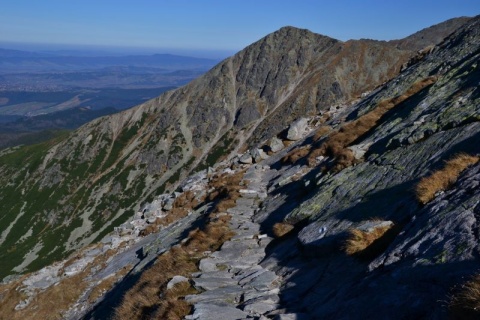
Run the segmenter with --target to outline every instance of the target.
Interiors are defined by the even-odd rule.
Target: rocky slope
[[[36,268],[98,238],[103,240],[66,260],[1,287],[0,294],[8,318],[38,318],[43,310],[53,312],[53,306],[44,306],[60,290],[76,282],[84,284],[65,305],[57,304],[55,314],[64,318],[107,318],[122,302],[121,297],[174,245],[189,243],[187,232],[204,224],[208,212],[231,216],[229,226],[237,234],[225,242],[218,251],[201,250],[197,271],[180,276],[201,293],[179,295],[194,306],[188,319],[210,319],[275,318],[279,319],[408,318],[447,318],[447,303],[453,287],[478,271],[478,164],[468,167],[448,189],[436,193],[432,201],[422,206],[413,193],[420,179],[443,166],[443,162],[459,152],[479,155],[479,90],[480,18],[474,18],[458,29],[442,43],[408,64],[393,80],[380,84],[397,73],[413,52],[370,40],[342,42],[293,28],[282,28],[214,68],[210,73],[183,88],[121,114],[94,121],[51,147],[46,155],[34,149],[22,149],[1,157],[7,193],[3,193],[2,238],[2,273],[7,274]],[[210,183],[212,175],[237,175],[245,171],[239,197],[231,207],[219,209],[217,202],[208,196],[215,190]],[[179,206],[191,209],[175,222],[169,222],[157,232],[141,237],[158,219],[168,217]],[[178,180],[203,161],[211,165],[221,157],[229,158],[208,171],[201,171],[176,189]],[[351,254],[352,233],[365,236],[384,230],[375,240]],[[139,292],[138,307],[144,317],[158,315],[162,304],[144,305]],[[106,238],[107,231],[129,217],[129,221]],[[23,169],[17,162],[21,154],[31,165]],[[186,197],[197,205],[173,204]],[[154,296],[163,298],[174,284],[168,286]],[[227,156],[248,149],[242,157]],[[256,149],[268,140],[267,147]]]
[[[277,134],[298,117],[325,113],[329,109],[341,106],[392,77],[415,52],[384,42],[366,40],[342,42],[304,30],[286,27],[264,38],[218,65],[205,75],[186,86],[125,112],[96,120],[80,128],[72,134],[41,145],[24,147],[3,151],[0,157],[0,258],[4,262],[0,271],[0,277],[32,271],[64,257],[75,250],[98,240],[134,214],[144,203],[152,201],[155,195],[174,190],[178,181],[190,173],[213,164],[221,158],[230,157],[240,150],[257,145]],[[439,34],[454,30],[442,27]]]

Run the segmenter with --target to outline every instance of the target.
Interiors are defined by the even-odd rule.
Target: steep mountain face
[[[421,50],[429,46],[433,43],[440,43],[443,39],[451,34],[452,30],[456,30],[466,23],[470,18],[466,17],[462,17],[458,18],[454,18],[424,29],[417,32],[403,39],[395,40],[390,41],[390,43],[397,45],[399,48],[413,50]]]
[[[5,151],[0,158],[1,172],[0,258],[5,262],[0,271],[0,277],[37,269],[75,249],[100,239],[156,195],[175,188],[176,182],[194,169],[212,165],[220,158],[233,154],[244,145],[251,146],[271,137],[300,115],[316,114],[333,104],[345,102],[391,77],[412,54],[383,42],[367,41],[352,41],[345,43],[304,30],[284,27],[221,63],[204,76],[181,88],[130,110],[94,121],[57,141]]]

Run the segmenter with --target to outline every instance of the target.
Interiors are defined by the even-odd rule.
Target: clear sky
[[[480,0],[284,0],[90,0],[0,0],[0,42],[14,42],[64,44],[81,44],[132,47],[157,48],[165,53],[168,49],[237,51],[283,26],[289,25],[306,29],[342,40],[365,38],[384,40],[401,38],[421,29],[453,17],[480,15]]]

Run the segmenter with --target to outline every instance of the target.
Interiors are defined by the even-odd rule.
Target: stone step
[[[257,315],[262,315],[273,310],[277,309],[279,306],[279,304],[271,302],[254,302],[256,303],[247,304],[243,307],[243,311],[250,313],[248,314]]]
[[[242,257],[237,260],[229,261],[228,264],[229,264],[231,268],[236,269],[239,271],[243,269],[248,269],[255,265],[258,265],[264,258],[264,254],[260,254],[262,255],[255,255]]]
[[[243,293],[243,289],[237,285],[228,286],[206,291],[199,294],[193,295],[187,295],[185,299],[188,303],[195,304],[193,303],[208,302],[206,303],[220,302],[227,303],[231,305],[238,304],[240,300]]]
[[[214,271],[210,272],[203,272],[199,274],[198,278],[233,278],[234,274],[231,273],[227,271]]]
[[[244,248],[242,247],[251,248],[257,248],[258,246],[258,240],[254,239],[248,239],[250,240],[245,240],[240,243],[237,241],[228,241],[223,244],[220,251],[229,248]]]
[[[199,277],[201,278],[196,278],[192,279],[196,288],[200,290],[212,290],[216,289],[231,286],[236,285],[239,283],[237,281],[229,277]]]
[[[260,274],[246,283],[241,286],[245,288],[253,288],[257,290],[268,290],[272,289],[276,286],[277,286],[276,280],[279,279],[277,275],[274,272],[267,270],[266,271]]]
[[[220,305],[209,303],[198,303],[194,305],[194,313],[191,315],[185,317],[185,319],[192,320],[202,320],[206,319],[213,320],[231,320],[244,319],[248,317],[248,314],[232,306],[228,305]]]

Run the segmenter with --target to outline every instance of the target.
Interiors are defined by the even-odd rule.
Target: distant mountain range
[[[117,56],[101,56],[95,57],[58,55],[34,52],[5,49],[0,49],[0,73],[39,72],[92,70],[97,69],[116,66],[145,67],[150,68],[157,68],[171,71],[184,69],[195,70],[207,70],[220,61],[213,59],[199,58],[167,54],[141,55]]]

